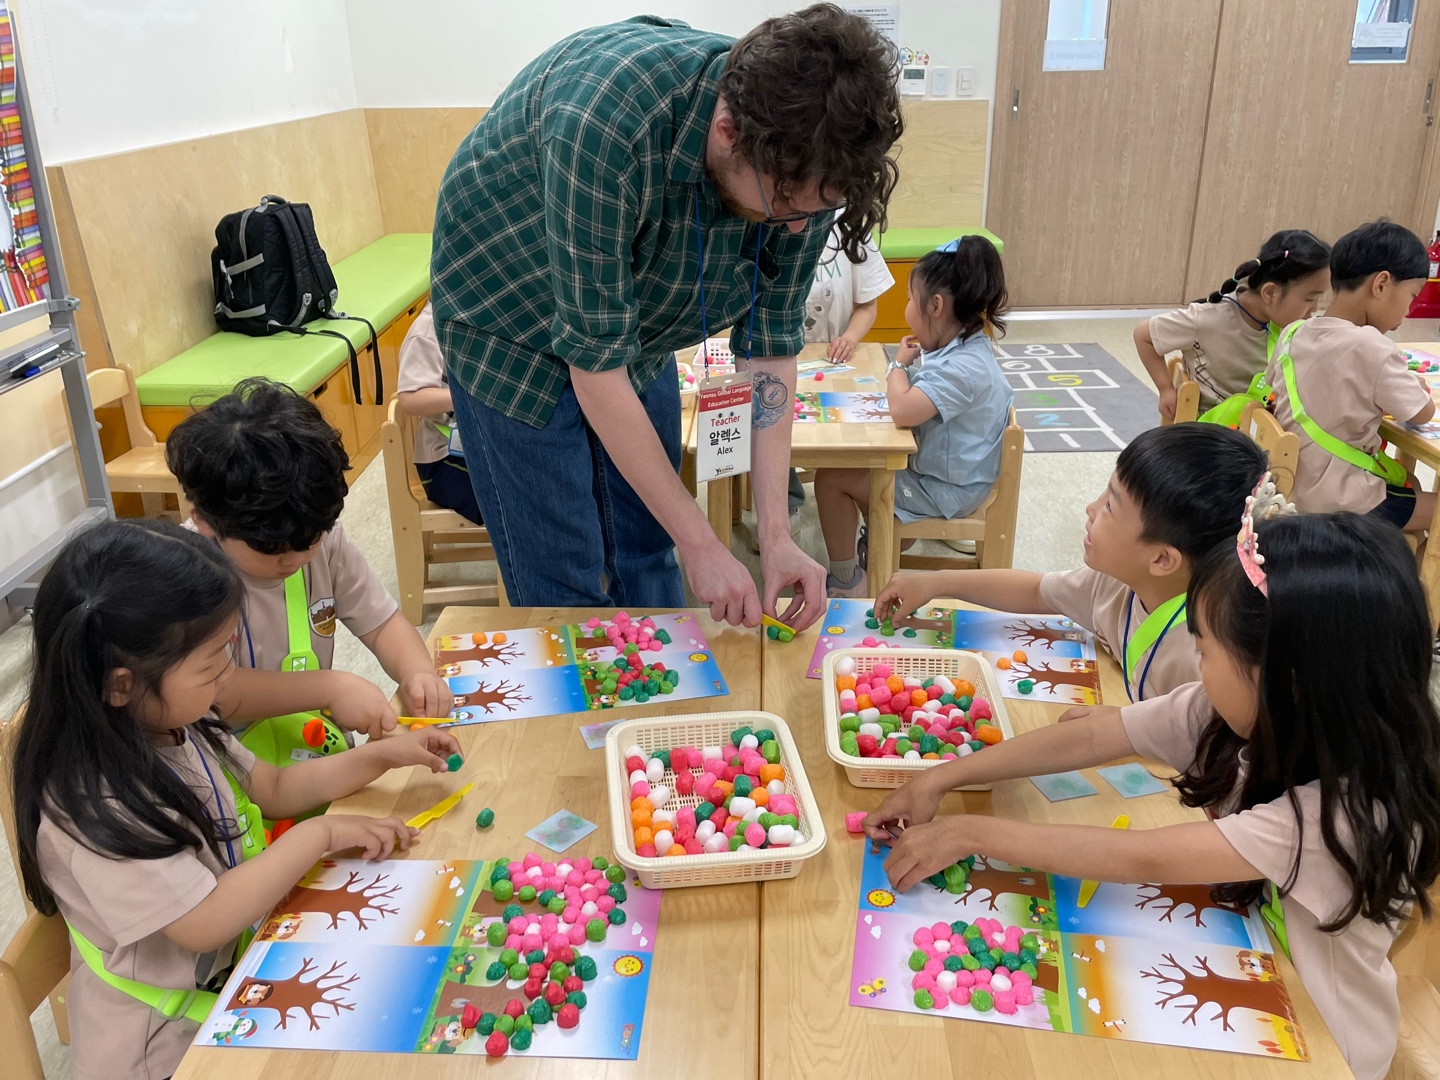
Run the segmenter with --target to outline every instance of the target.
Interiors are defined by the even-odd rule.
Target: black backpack
[[[362,402],[358,355],[349,339],[339,331],[307,329],[306,324],[318,318],[365,321],[370,333],[369,349],[374,360],[375,404],[384,404],[381,366],[375,328],[369,321],[337,310],[338,290],[335,278],[318,240],[310,207],[267,194],[256,207],[226,215],[215,228],[216,244],[211,256],[216,322],[221,330],[266,337],[281,332],[300,334],[317,333],[338,338],[345,343],[350,359],[352,384],[357,404]]]

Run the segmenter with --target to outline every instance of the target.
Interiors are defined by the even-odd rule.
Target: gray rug
[[[1027,431],[1026,452],[1058,452],[1115,451],[1124,448],[1136,435],[1158,424],[1157,394],[1095,343],[1008,345],[1001,341],[994,349],[1015,394],[1015,407],[1021,426]],[[895,346],[886,346],[887,355],[893,355]]]

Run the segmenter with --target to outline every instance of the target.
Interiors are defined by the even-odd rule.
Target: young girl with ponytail
[[[1280,331],[1292,322],[1309,318],[1330,286],[1330,247],[1306,230],[1281,230],[1267,239],[1256,257],[1238,266],[1233,276],[1207,297],[1180,309],[1153,317],[1135,327],[1134,338],[1139,357],[1158,388],[1162,421],[1173,421],[1177,395],[1164,359],[1167,353],[1181,351],[1186,376],[1198,384],[1202,413],[1233,395],[1246,394],[1255,376],[1264,371]]]

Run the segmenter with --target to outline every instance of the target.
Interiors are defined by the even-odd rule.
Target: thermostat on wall
[[[919,65],[906,65],[901,68],[900,79],[900,94],[907,96],[924,96],[926,89],[927,68]]]

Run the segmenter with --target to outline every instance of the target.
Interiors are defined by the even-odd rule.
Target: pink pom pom
[[[533,852],[529,852],[523,858],[521,862],[521,867],[526,870],[532,867],[541,865],[541,859],[539,855]]]
[[[507,936],[505,948],[513,949],[518,952],[523,942],[522,936],[518,934],[511,934]]]
[[[943,1010],[949,1005],[949,997],[943,989],[937,988],[931,992],[932,996],[932,1008],[938,1010]]]
[[[979,968],[973,972],[974,984],[978,987],[988,987],[991,980],[991,972],[984,968]]]
[[[728,819],[721,827],[722,833],[728,838],[733,838],[737,829],[739,823],[738,819]]]
[[[600,618],[593,616],[586,623],[587,628],[594,630],[599,628],[602,624]]]
[[[1027,985],[1022,988],[1017,986],[1012,989],[1014,1000],[1017,1006],[1024,1007],[1033,1004],[1034,1000],[1034,991],[1032,986]]]
[[[769,811],[778,815],[798,813],[796,801],[793,796],[786,794],[772,796],[767,807]]]
[[[950,993],[950,997],[954,1004],[958,1006],[969,1005],[972,991],[969,986],[957,985]]]
[[[993,716],[989,702],[985,699],[980,697],[975,697],[969,711],[969,718],[973,721],[989,719]]]
[[[554,934],[558,926],[559,918],[554,914],[547,911],[541,917],[538,922],[539,927],[542,935],[548,937]]]
[[[995,1011],[1004,1015],[1014,1015],[1017,1011],[1018,1002],[1016,994],[1011,991],[1002,991],[994,994],[993,999]]]
[[[927,960],[923,970],[929,973],[933,976],[937,976],[943,969],[943,963],[936,955]]]
[[[875,648],[879,646],[878,640],[872,636],[868,636],[862,640],[862,647],[869,648]]]
[[[507,929],[510,934],[522,935],[528,930],[529,926],[528,920],[522,915],[511,919],[507,925]]]
[[[693,833],[697,823],[695,812],[693,807],[681,807],[676,814],[676,824],[679,829],[683,829],[687,828]]]
[[[1021,970],[1017,970],[1010,973],[1010,978],[1012,983],[1012,987],[1018,990],[1023,987],[1030,987],[1032,984],[1032,980],[1028,973]]]
[[[872,669],[871,674],[871,679],[883,681],[887,679],[893,674],[893,670],[892,666],[884,662],[876,664]]]
[[[913,977],[911,986],[912,990],[918,990],[923,989],[933,992],[936,988],[936,982],[934,976],[928,973],[923,971],[918,973]]]
[[[654,844],[649,842],[638,845],[636,852],[638,856],[649,858],[653,858],[657,856],[657,852]]]
[[[702,854],[704,849],[702,844],[692,836],[684,842],[683,847],[687,854]]]
[[[563,914],[565,922],[572,924],[579,918],[580,911],[580,907],[572,904],[567,904]]]
[[[583,924],[578,923],[571,926],[568,932],[569,941],[572,946],[581,946],[585,944],[586,940],[585,928]],[[653,848],[653,845],[645,845],[648,846]]]
[[[555,876],[557,868],[555,862],[543,862],[540,864],[542,876],[549,878]]]
[[[867,815],[863,810],[854,812],[846,813],[844,819],[847,832],[853,834],[863,834],[864,831],[862,823]],[[772,798],[772,803],[776,800]],[[772,809],[771,812],[777,812]]]
[[[956,973],[957,988],[963,987],[966,988],[972,987],[975,983],[974,973],[963,968]]]
[[[756,822],[749,825],[744,832],[744,838],[747,845],[753,848],[759,848],[766,842],[766,830]]]
[[[686,769],[676,773],[675,784],[675,792],[683,796],[692,794],[695,789],[695,780],[692,773]]]
[[[524,952],[530,952],[541,948],[543,944],[543,940],[539,932],[532,930],[523,935]]]
[[[577,897],[582,904],[586,902],[592,902],[596,900],[600,894],[600,890],[594,885],[587,884],[578,890]]]
[[[562,933],[556,932],[550,936],[549,943],[549,947],[556,951],[563,949],[569,944],[569,938],[568,933]]]
[[[920,948],[924,948],[932,944],[934,940],[934,935],[931,929],[923,926],[917,928],[912,935],[912,940],[915,945]]]
[[[947,923],[938,922],[931,927],[931,933],[934,940],[940,940],[949,941],[952,935],[950,927]]]
[[[593,868],[593,861],[588,857],[582,856],[573,861],[573,867],[583,875],[590,873]]]
[[[729,820],[728,812],[724,806],[717,806],[714,812],[710,815],[710,819],[718,828],[723,827],[725,823]]]
[[[616,905],[615,899],[607,894],[601,894],[595,901],[598,910],[603,914],[608,914]]]

